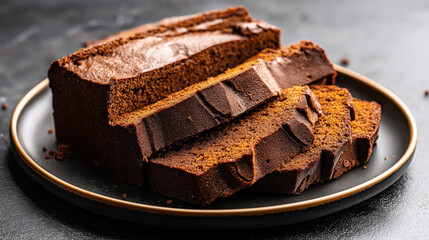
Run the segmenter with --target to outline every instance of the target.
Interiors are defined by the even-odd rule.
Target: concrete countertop
[[[150,239],[168,238],[172,233],[177,238],[194,239],[208,238],[237,239],[329,239],[333,238],[384,239],[429,239],[429,163],[428,159],[429,129],[429,99],[424,93],[429,87],[428,61],[429,51],[429,1],[318,1],[314,0],[304,1],[123,1],[2,1],[0,8],[0,104],[7,103],[9,109],[0,111],[0,239],[95,239],[139,238]],[[138,225],[101,216],[85,211],[56,197],[33,181],[17,164],[12,154],[9,135],[9,124],[13,109],[25,93],[47,76],[47,71],[51,61],[73,52],[81,47],[81,42],[96,39],[118,31],[145,23],[157,21],[165,17],[190,14],[215,9],[223,9],[229,5],[245,5],[255,19],[262,19],[281,28],[283,45],[294,43],[302,39],[309,39],[323,46],[332,62],[339,63],[342,58],[350,59],[349,68],[374,80],[391,90],[405,102],[413,113],[418,125],[418,144],[413,161],[405,174],[393,185],[381,193],[355,206],[331,215],[299,224],[272,228],[242,231],[209,233],[205,232],[171,230]]]

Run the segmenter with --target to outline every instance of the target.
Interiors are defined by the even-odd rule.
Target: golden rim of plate
[[[416,147],[417,139],[417,126],[414,118],[411,112],[401,99],[384,87],[370,79],[366,77],[341,66],[335,65],[335,70],[340,73],[358,81],[377,91],[395,104],[399,108],[406,118],[410,131],[410,140],[406,151],[400,159],[390,168],[376,177],[354,187],[329,195],[299,202],[276,205],[272,206],[237,209],[190,209],[156,206],[131,202],[102,195],[80,188],[62,180],[45,170],[34,161],[24,150],[18,138],[17,129],[18,120],[22,111],[30,101],[49,85],[49,80],[45,79],[28,92],[19,102],[14,111],[11,120],[11,135],[12,143],[21,159],[36,173],[51,183],[66,191],[84,198],[111,206],[139,212],[176,216],[197,217],[224,217],[265,215],[302,210],[322,205],[342,199],[354,195],[371,187],[383,181],[401,168],[411,157]]]

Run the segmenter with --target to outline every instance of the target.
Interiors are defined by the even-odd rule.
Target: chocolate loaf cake
[[[172,24],[164,31],[137,33],[128,38],[123,38],[77,51],[71,55],[53,62],[48,73],[53,96],[54,115],[57,140],[63,143],[70,143],[73,149],[94,162],[101,165],[116,176],[122,176],[124,180],[137,184],[141,183],[141,175],[135,169],[141,164],[142,158],[135,160],[136,153],[141,152],[137,139],[129,139],[129,130],[115,124],[122,115],[141,109],[157,102],[180,90],[223,72],[242,63],[265,48],[279,48],[279,29],[260,21],[253,21],[243,8],[224,10],[235,17],[215,19],[216,15],[200,15],[198,25],[191,24],[192,20],[186,21],[185,25]],[[186,24],[190,25],[188,31],[182,31]],[[217,24],[207,24],[216,20]]]
[[[311,92],[308,86],[288,88],[278,96],[240,118],[235,119],[230,122],[215,129],[210,132],[149,158],[147,166],[148,188],[154,191],[174,198],[201,205],[209,204],[219,197],[228,197],[235,192],[256,182],[260,178],[273,171],[283,162],[299,153],[303,148],[311,145],[314,139],[312,128],[320,113],[320,106]]]
[[[298,194],[300,193],[313,183],[322,181],[328,178],[336,165],[345,145],[351,140],[351,121],[354,116],[353,100],[348,90],[340,88],[336,86],[314,86],[312,89],[314,94],[320,102],[322,108],[323,114],[318,120],[313,128],[315,137],[314,144],[307,150],[299,154],[290,160],[283,162],[279,168],[269,175],[265,177],[252,186],[252,190],[277,193]]]
[[[371,155],[373,147],[378,137],[378,131],[381,119],[381,107],[378,103],[374,102],[363,101],[358,99],[354,99],[354,104],[356,112],[356,119],[351,124],[351,128],[352,140],[346,144],[337,164],[327,180],[335,179],[339,177],[344,173],[352,168],[363,164],[367,162]]]

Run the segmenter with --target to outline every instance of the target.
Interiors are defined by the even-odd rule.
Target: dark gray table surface
[[[8,103],[9,110],[0,110],[0,239],[55,239],[134,238],[151,239],[166,238],[172,234],[176,238],[191,238],[200,239],[205,236],[213,238],[254,239],[304,239],[308,238],[323,239],[339,238],[386,239],[429,239],[429,162],[428,158],[429,150],[429,97],[425,97],[424,91],[429,88],[429,1],[318,1],[314,0],[302,1],[157,1],[2,1],[0,5],[0,103]],[[220,9],[241,4],[247,6],[253,17],[264,20],[281,28],[283,46],[304,39],[312,40],[323,46],[332,62],[337,63],[344,57],[350,60],[349,68],[382,84],[399,96],[409,107],[415,116],[418,126],[418,144],[412,164],[402,178],[386,190],[372,198],[338,213],[303,223],[266,229],[214,233],[170,230],[132,224],[90,213],[64,201],[44,189],[23,172],[12,155],[9,134],[10,117],[15,106],[25,93],[46,77],[50,62],[79,49],[82,41],[93,40],[118,31],[171,16],[184,15],[214,9]]]

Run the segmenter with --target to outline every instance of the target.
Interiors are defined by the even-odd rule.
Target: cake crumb
[[[189,117],[188,115],[187,120],[188,120],[192,122],[193,121],[190,115]]]
[[[367,169],[366,165],[363,165],[363,169],[366,170]]]
[[[342,58],[340,62],[341,65],[344,66],[348,66],[350,64],[350,60],[347,58]]]
[[[425,97],[428,97],[429,95],[429,89],[426,89],[424,93]]]
[[[393,156],[392,154],[391,158],[395,158],[394,154]]]
[[[127,194],[122,194],[122,198],[125,199],[127,199]]]
[[[42,147],[42,151],[45,152],[47,151],[47,148],[46,147]]]
[[[344,167],[349,167],[350,166],[350,162],[346,160],[343,164]]]
[[[107,193],[109,192],[108,189],[105,189],[104,192]]]
[[[171,200],[168,200],[166,201],[167,205],[171,205],[173,202],[173,200],[169,199]]]
[[[49,135],[50,134],[54,132],[55,131],[51,128],[49,129],[48,130]]]
[[[94,183],[96,181],[92,179],[88,180],[92,183]]]
[[[387,160],[387,157],[385,155],[384,160]]]
[[[3,110],[7,110],[8,109],[8,105],[6,103],[2,103],[1,107]]]
[[[72,152],[69,145],[61,144],[63,145],[58,145],[58,150],[50,150],[49,153],[51,155],[57,160],[63,160],[71,157],[72,156]]]
[[[44,156],[44,159],[51,159],[51,156],[47,154]]]

